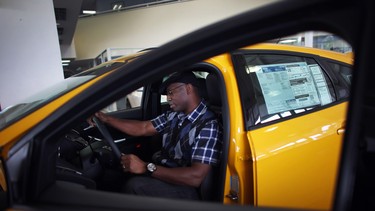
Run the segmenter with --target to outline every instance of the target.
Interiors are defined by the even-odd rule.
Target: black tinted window
[[[334,85],[337,91],[338,99],[347,99],[349,96],[350,92],[350,88],[352,77],[352,67],[348,65],[341,63],[336,62],[329,60],[327,63],[333,71],[337,80],[334,81]]]

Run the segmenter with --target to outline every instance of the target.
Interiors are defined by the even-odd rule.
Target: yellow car
[[[258,44],[216,56],[180,69],[192,71],[202,79],[201,94],[220,117],[224,143],[220,168],[211,179],[214,186],[202,188],[202,199],[226,204],[292,208],[328,209],[332,206],[342,144],[351,79],[351,71],[353,60],[351,55],[316,49],[274,44]],[[159,87],[166,73],[152,77],[146,72],[127,72],[127,66],[150,54],[146,51],[111,61],[66,79],[63,83],[29,99],[23,103],[6,109],[0,113],[1,179],[1,188],[9,197],[9,205],[27,203],[36,199],[48,203],[62,203],[68,195],[104,198],[111,192],[117,196],[113,200],[128,196],[118,193],[118,184],[109,185],[103,182],[107,175],[121,170],[114,152],[133,153],[145,160],[150,160],[160,141],[160,137],[131,137],[108,126],[112,138],[105,137],[95,128],[89,126],[85,119],[101,105],[110,105],[102,110],[116,117],[143,120],[152,118],[169,108],[164,96],[159,93]],[[136,106],[129,106],[123,93],[130,93],[134,89],[142,99]],[[109,89],[115,93],[121,83],[128,87],[109,98],[105,98]],[[91,202],[90,206],[99,206],[98,202]],[[127,80],[120,77],[140,80]]]
[[[275,208],[289,209],[350,210],[375,210],[374,196],[375,184],[375,147],[374,54],[374,0],[360,0],[331,1],[323,0],[296,1],[277,1],[255,11],[249,11],[203,28],[179,38],[151,51],[141,53],[107,63],[73,77],[19,104],[3,110],[0,115],[0,210],[189,210],[269,210]],[[222,122],[224,142],[220,168],[211,180],[215,186],[200,187],[203,201],[174,200],[161,198],[142,197],[115,192],[118,184],[105,182],[102,178],[112,178],[119,171],[115,155],[122,151],[135,153],[145,159],[157,148],[159,137],[150,137],[153,141],[131,137],[109,128],[109,133],[102,131],[108,140],[95,128],[88,127],[85,120],[100,109],[120,118],[147,119],[154,117],[166,109],[165,98],[157,92],[163,78],[173,72],[187,69],[193,71],[202,78],[202,93]],[[344,38],[354,50],[355,54],[342,54],[307,48],[301,48],[282,45],[255,44],[303,32],[323,30]],[[139,103],[131,104],[128,94],[138,96],[142,91],[142,99]]]

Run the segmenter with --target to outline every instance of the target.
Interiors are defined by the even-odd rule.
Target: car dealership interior
[[[62,64],[66,66],[66,61],[75,61],[84,68],[94,65],[93,60],[109,49],[118,49],[127,52],[134,52],[142,49],[156,47],[179,36],[224,18],[265,4],[275,0],[254,0],[250,3],[246,0],[240,0],[233,4],[226,1],[208,0],[199,1],[183,0],[158,0],[127,0],[123,1],[111,0],[53,0],[38,0],[33,2],[18,0],[6,0],[1,2],[0,13],[0,19],[2,27],[1,34],[1,56],[2,60],[1,69],[3,70],[1,79],[0,104],[3,109],[65,78]],[[81,69],[73,66],[66,71]]]
[[[2,75],[0,79],[0,107],[4,109],[65,78],[106,61],[144,49],[157,47],[184,34],[242,12],[260,7],[279,0],[238,0],[234,1],[220,0],[126,0],[122,1],[114,0],[76,0],[72,1],[58,0],[51,1],[39,0],[31,2],[8,0],[4,0],[0,8],[0,18],[3,28],[0,33],[2,37],[1,41]],[[272,42],[315,47],[343,52],[351,51],[350,46],[336,36],[322,32],[307,32],[290,37],[286,37],[271,41]]]

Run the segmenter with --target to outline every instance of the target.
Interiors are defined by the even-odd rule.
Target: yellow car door
[[[345,81],[343,69],[351,67],[339,60],[318,57],[319,49],[316,54],[288,51],[278,51],[278,49],[260,50],[244,49],[233,54],[233,58],[244,118],[248,144],[251,148],[253,178],[254,204],[258,206],[270,206],[319,209],[330,209],[333,201],[339,158],[345,126],[345,121],[349,84]],[[337,64],[343,68],[334,69],[332,64]]]
[[[345,121],[346,102],[332,107],[295,118],[250,131],[248,133],[248,138],[254,148],[254,152],[256,169],[255,173],[257,189],[257,206],[278,206],[285,207],[292,206],[296,208],[329,209],[332,205],[338,168],[339,154],[343,136],[339,132],[342,128]]]

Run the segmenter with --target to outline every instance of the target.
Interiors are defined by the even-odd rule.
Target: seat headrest
[[[217,106],[221,107],[221,97],[219,92],[218,91],[220,86],[219,85],[219,80],[217,75],[212,73],[211,73],[207,75],[206,80],[206,84],[207,92],[209,99],[209,101],[210,105]]]
[[[206,100],[207,102],[208,98],[208,95],[206,87],[206,80],[203,78],[197,78],[197,86],[199,93],[200,97]]]

